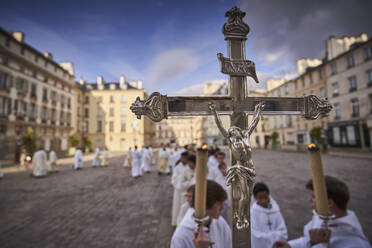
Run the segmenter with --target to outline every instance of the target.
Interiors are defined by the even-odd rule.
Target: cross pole
[[[248,127],[248,114],[255,114],[256,105],[264,104],[264,108],[260,108],[260,114],[267,115],[301,115],[305,118],[311,120],[317,119],[320,116],[326,116],[332,107],[326,99],[320,99],[314,95],[308,95],[301,97],[248,97],[247,84],[247,76],[251,77],[258,83],[254,62],[245,59],[245,45],[246,37],[249,31],[249,27],[243,20],[245,13],[241,11],[238,7],[234,7],[224,15],[229,18],[223,26],[222,31],[228,43],[228,52],[229,58],[225,58],[221,53],[217,54],[220,64],[222,73],[229,75],[229,95],[225,96],[195,96],[187,97],[179,96],[169,97],[158,92],[154,92],[147,99],[142,100],[138,97],[130,108],[139,120],[143,114],[153,121],[158,122],[171,116],[195,116],[220,115],[229,115],[231,119],[231,125],[246,131]],[[233,248],[251,247],[250,220],[250,210],[248,206],[246,213],[248,224],[248,228],[243,228],[237,224],[237,219],[233,219]],[[238,201],[233,200],[232,209],[234,215],[239,210]],[[232,195],[240,192],[233,185],[232,190]],[[231,164],[234,165],[238,162],[231,155],[232,159]],[[210,104],[213,104],[215,112],[211,111]],[[249,205],[250,198],[246,199]],[[246,190],[250,192],[251,188]]]

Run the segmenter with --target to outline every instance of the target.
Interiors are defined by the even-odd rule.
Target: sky
[[[246,58],[255,62],[260,84],[256,85],[252,80],[247,80],[250,88],[265,88],[267,79],[271,77],[282,78],[296,77],[296,60],[303,57],[320,58],[325,57],[325,41],[332,35],[337,37],[357,35],[364,32],[372,36],[371,14],[372,1],[362,0],[314,0],[310,1],[300,0],[249,0],[230,1],[226,0],[172,1],[161,0],[147,1],[92,0],[82,1],[77,0],[71,1],[11,0],[2,3],[0,9],[0,25],[3,29],[25,32],[25,42],[42,52],[47,51],[52,53],[56,62],[73,61],[77,81],[82,77],[89,82],[95,82],[100,74],[106,82],[119,81],[120,75],[124,75],[127,81],[142,80],[147,92],[159,91],[165,94],[197,95],[201,93],[203,84],[208,81],[221,82],[228,79],[228,75],[221,74],[216,54],[221,52],[227,57],[226,42],[221,32],[225,20],[224,13],[236,5],[246,12],[245,21],[251,28],[246,45]]]

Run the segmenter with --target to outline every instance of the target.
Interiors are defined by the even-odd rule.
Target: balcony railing
[[[349,92],[351,92],[357,91],[357,88],[355,87],[351,88],[350,87]]]
[[[359,112],[355,112],[353,113],[352,113],[351,117],[356,118],[354,117],[359,117]]]

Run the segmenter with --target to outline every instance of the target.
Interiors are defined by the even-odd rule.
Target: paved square
[[[173,231],[170,225],[172,190],[169,176],[159,176],[155,173],[147,174],[137,180],[130,178],[130,169],[122,167],[123,157],[118,156],[110,158],[110,168],[91,168],[91,162],[86,162],[83,171],[71,171],[70,158],[63,161],[67,164],[60,167],[60,172],[41,179],[32,179],[27,172],[8,173],[0,182],[0,243],[2,248],[13,247],[153,247],[169,247],[169,242]],[[257,181],[263,181],[269,185],[273,196],[279,203],[287,225],[290,239],[302,234],[302,227],[311,217],[311,211],[308,201],[308,193],[304,186],[311,175],[307,154],[259,150],[255,150],[253,157],[257,171]],[[372,165],[369,160],[329,156],[322,156],[326,174],[336,176],[348,184],[351,194],[350,209],[355,211],[360,220],[366,235],[372,240],[372,200]]]

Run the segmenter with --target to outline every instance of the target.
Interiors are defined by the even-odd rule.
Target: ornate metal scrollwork
[[[227,22],[223,25],[222,32],[225,36],[225,38],[241,38],[246,39],[246,36],[249,32],[249,27],[245,22],[244,24],[243,17],[245,16],[245,12],[241,11],[238,7],[233,7],[233,8],[225,13],[225,17],[229,17],[228,18]]]
[[[151,119],[152,121],[159,122],[163,119],[167,118],[167,97],[166,95],[162,95],[158,92],[153,92],[147,99],[142,101],[138,96],[135,101],[131,106],[130,108],[132,112],[136,115],[138,119],[141,119],[141,116],[144,115]]]
[[[255,64],[253,61],[247,60],[233,60],[229,58],[224,57],[222,53],[218,53],[217,56],[219,60],[222,73],[227,74],[231,76],[248,76],[252,77],[255,81],[257,83],[259,83],[256,73],[255,68]]]
[[[319,99],[317,96],[313,95],[306,95],[308,96],[304,96],[304,117],[309,120],[314,120],[318,118],[319,116],[326,117],[332,109],[332,105],[330,104],[326,98]]]

